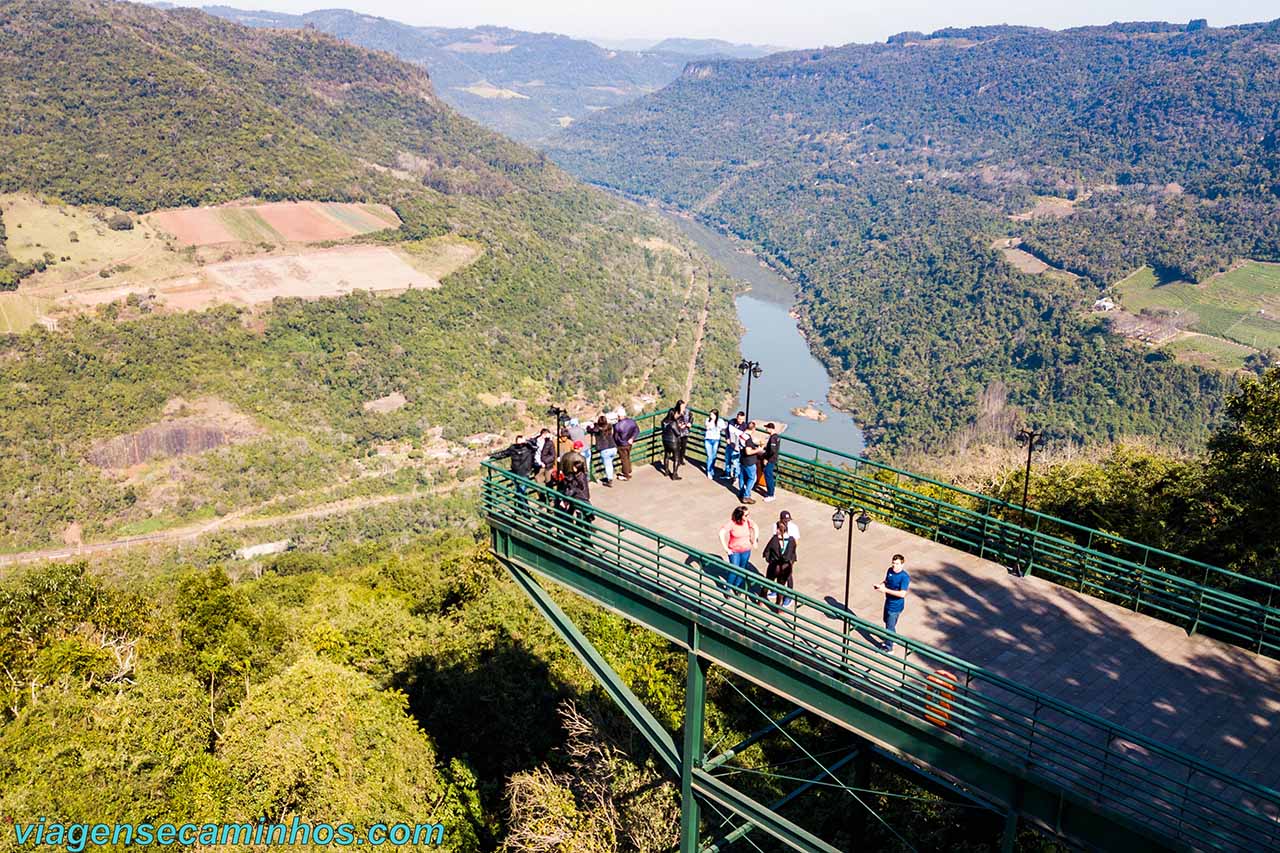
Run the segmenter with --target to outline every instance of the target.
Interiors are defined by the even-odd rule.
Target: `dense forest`
[[[229,307],[198,315],[170,315],[121,304],[49,332],[0,337],[0,551],[45,544],[74,522],[91,538],[147,517],[145,494],[84,461],[91,445],[156,421],[168,399],[214,395],[254,418],[269,433],[260,441],[224,449],[185,472],[175,513],[190,517],[341,479],[380,442],[420,442],[435,427],[449,440],[514,426],[515,404],[484,405],[478,394],[508,395],[536,406],[577,397],[612,402],[641,390],[679,397],[693,357],[695,324],[680,321],[687,292],[729,318],[730,284],[662,220],[581,185],[537,154],[461,118],[438,101],[423,70],[315,33],[251,30],[190,10],[160,11],[133,4],[24,2],[0,5],[0,88],[14,107],[0,116],[0,189],[48,192],[65,201],[146,211],[167,205],[214,202],[240,197],[371,200],[392,204],[405,224],[370,238],[407,246],[444,233],[463,237],[483,248],[479,260],[448,278],[446,287],[381,299],[362,294],[326,301],[280,300],[252,318]],[[710,399],[732,389],[737,325],[717,321],[709,325],[697,373]],[[396,413],[368,413],[361,404],[397,391],[408,399]]]
[[[1280,501],[1280,366],[1250,377],[1226,401],[1224,422],[1210,437],[1205,453],[1174,455],[1135,443],[1110,447],[1100,458],[1085,458],[1035,466],[1030,483],[1030,503],[1042,512],[1274,583],[1280,583],[1280,525],[1275,524]],[[1014,468],[995,475],[977,487],[1016,504],[1021,500],[1022,472]]]
[[[1234,380],[1125,345],[1085,312],[1102,288],[1144,263],[1166,276],[1200,280],[1241,257],[1280,260],[1279,22],[1229,28],[1132,24],[1054,32],[1018,26],[905,34],[880,44],[787,53],[748,62],[696,62],[667,90],[573,126],[557,144],[552,156],[589,180],[684,207],[754,243],[791,273],[801,286],[805,323],[817,350],[843,379],[845,401],[864,419],[880,453],[936,448],[1009,408],[1065,437],[1089,441],[1143,433],[1171,443],[1201,446],[1222,414],[1219,402]],[[1021,236],[1030,251],[1080,277],[1018,273],[990,245],[1002,236]],[[1014,219],[1048,198],[1058,213]]]
[[[443,823],[446,851],[662,853],[678,841],[678,786],[569,650],[506,577],[471,530],[429,532],[404,547],[370,543],[283,555],[248,573],[231,574],[216,552],[163,561],[152,581],[107,579],[126,566],[51,565],[0,582],[0,653],[9,674],[0,687],[0,812],[18,819],[53,814],[66,821],[291,821]],[[885,850],[900,839],[920,850],[991,850],[999,836],[1000,816],[913,785],[888,766],[876,766],[866,800],[880,818],[851,805],[846,793],[818,789],[806,796],[802,820],[842,849],[862,844]],[[682,718],[685,656],[655,635],[570,595],[558,600],[659,720],[675,729]],[[788,779],[746,775],[753,769],[790,764],[845,744],[841,730],[813,716],[788,728],[797,745],[777,738],[741,752],[739,787],[766,801],[791,789]],[[739,741],[760,724],[748,701],[777,716],[790,708],[759,688],[718,673],[709,683],[708,743]],[[1022,850],[1057,850],[1028,829]],[[18,850],[9,831],[0,834],[0,850]],[[761,834],[754,841],[770,852],[779,848]]]

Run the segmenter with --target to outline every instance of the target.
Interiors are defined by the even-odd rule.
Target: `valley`
[[[17,829],[25,823],[438,824],[454,853],[668,853],[676,849],[783,849],[763,804],[831,849],[1048,853],[1076,844],[1079,815],[1152,848],[1189,826],[1213,842],[1274,832],[1274,768],[1267,765],[1280,576],[1280,137],[1280,24],[1122,23],[1057,31],[1034,26],[970,27],[798,50],[685,37],[608,43],[463,20],[488,9],[411,10],[468,26],[413,25],[346,9],[293,13],[92,0],[2,0],[0,13],[0,553],[0,853],[25,851]],[[686,467],[682,484],[658,476],[661,441],[640,447],[635,478],[590,481],[584,506],[522,478],[514,438],[621,408],[651,428],[675,400],[781,423],[779,494],[748,499]],[[915,574],[896,651],[880,643],[881,573],[899,549]],[[716,536],[737,506],[754,517],[745,583],[726,582]],[[641,9],[645,32],[698,33],[697,8]],[[763,550],[783,509],[804,526],[794,584],[760,597],[800,538],[788,526]],[[1158,780],[1176,766],[1181,805],[1116,779]],[[1107,809],[1142,802],[1177,813],[1177,830],[1149,819]],[[709,30],[766,32],[747,9]],[[1215,803],[1248,818],[1244,833],[1199,808]],[[1109,686],[1119,672],[1142,676],[1122,703]],[[1214,715],[1237,706],[1259,710],[1233,728]],[[1187,730],[1169,711],[1214,710]],[[1016,444],[1018,427],[1038,428],[1046,446]]]

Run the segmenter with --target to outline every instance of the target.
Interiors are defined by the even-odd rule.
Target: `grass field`
[[[1280,264],[1267,264],[1249,261],[1237,268],[1212,278],[1199,285],[1181,281],[1160,284],[1153,270],[1145,266],[1117,284],[1115,288],[1123,308],[1135,314],[1145,309],[1175,311],[1193,319],[1185,328],[1259,349],[1280,347]]]
[[[52,299],[31,296],[20,292],[0,292],[0,334],[22,332],[31,326],[52,304]]]
[[[1196,334],[1190,334],[1176,339],[1165,345],[1164,349],[1173,354],[1180,360],[1210,368],[1228,371],[1233,371],[1240,368],[1244,359],[1253,352],[1252,348],[1221,338]]]

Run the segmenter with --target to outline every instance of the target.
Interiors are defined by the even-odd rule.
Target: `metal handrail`
[[[1162,833],[1205,849],[1259,849],[1275,842],[1280,826],[1267,812],[1280,814],[1280,792],[1233,776],[1201,760],[925,644],[890,632],[849,612],[750,573],[746,590],[733,592],[722,578],[735,570],[723,559],[576,500],[565,499],[551,490],[486,462],[482,499],[489,519],[582,563],[588,570],[604,575],[589,558],[607,563],[609,578],[640,588],[708,625],[735,633],[765,648],[786,648],[777,658],[788,666],[801,666],[895,708],[921,727],[937,710],[929,677],[942,665],[958,677],[945,730],[967,744],[1156,829]],[[595,517],[592,522],[533,504],[517,493],[516,485],[545,501],[560,499]],[[904,657],[886,656],[857,641],[858,636],[890,638],[904,649]],[[794,610],[778,610],[765,599],[766,592],[781,592],[797,602]]]

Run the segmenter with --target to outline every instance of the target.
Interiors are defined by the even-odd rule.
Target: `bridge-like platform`
[[[870,622],[880,622],[884,597],[871,586],[883,580],[892,553],[903,553],[911,578],[910,595],[897,631],[1010,679],[1208,761],[1233,774],[1272,787],[1280,787],[1280,662],[1181,628],[1035,576],[1020,577],[1001,565],[873,520],[865,533],[853,532],[850,611]],[[647,464],[636,469],[632,482],[616,482],[612,489],[593,484],[592,504],[673,539],[715,555],[722,551],[717,532],[739,502],[726,483],[708,480],[696,466],[684,465],[677,483]],[[800,529],[795,587],[816,600],[843,601],[848,530],[834,530],[831,506],[778,488],[774,502],[765,504],[759,491],[750,512],[762,535],[751,562],[762,576],[766,570],[761,554],[781,510],[789,510]]]
[[[593,504],[556,509],[556,494],[487,462],[482,494],[496,555],[682,782],[682,850],[699,850],[699,800],[736,814],[797,850],[835,850],[715,774],[725,763],[701,752],[706,667],[720,666],[854,732],[867,747],[946,781],[963,794],[1006,815],[1006,846],[1020,817],[1090,848],[1280,851],[1280,588],[1034,512],[995,500],[863,459],[836,455],[784,436],[777,500],[750,508],[763,536],[752,561],[760,573],[745,590],[730,588],[717,532],[739,501],[731,489],[688,465],[676,483],[650,465],[660,453],[651,421],[633,451],[635,479],[592,488]],[[537,580],[551,579],[665,636],[689,652],[689,676],[682,746],[648,713]],[[784,508],[800,527],[794,610],[771,605],[759,552]],[[892,655],[880,651],[882,595],[872,589],[895,551],[906,555],[913,583]],[[832,529],[833,507],[867,511],[874,520],[865,532]],[[849,608],[842,607],[849,536],[853,554]],[[690,456],[700,455],[701,439],[694,429]]]

